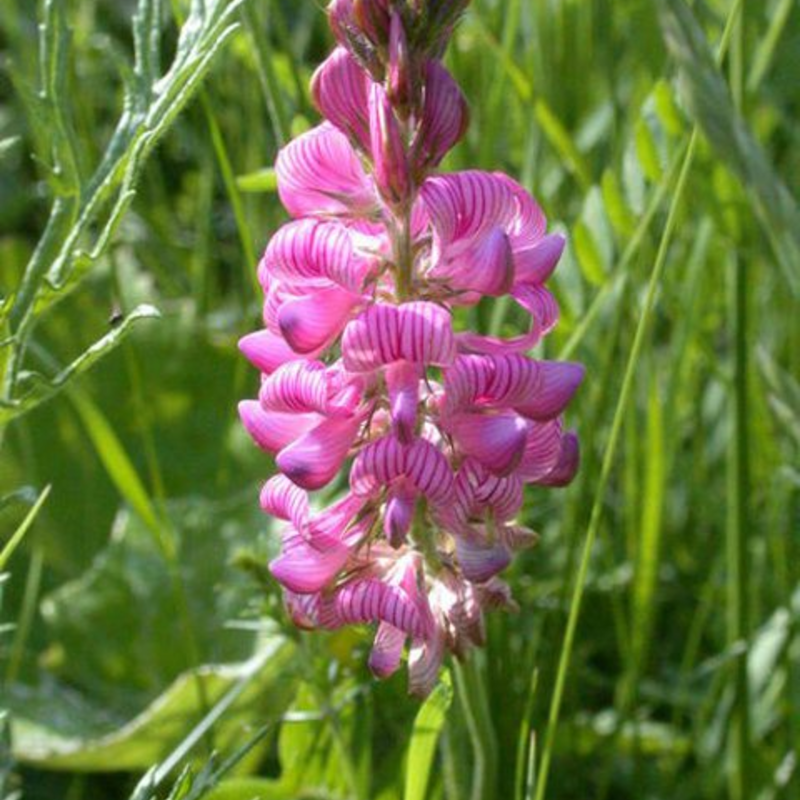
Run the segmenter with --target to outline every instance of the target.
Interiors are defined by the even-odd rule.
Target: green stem
[[[411,232],[411,214],[410,207],[402,211],[398,217],[394,238],[395,274],[397,298],[400,303],[410,299],[413,289],[413,262]]]
[[[495,800],[497,780],[497,750],[490,710],[481,674],[476,659],[474,652],[471,657],[463,662],[454,661],[454,669],[458,693],[464,714],[475,758],[471,800]]]

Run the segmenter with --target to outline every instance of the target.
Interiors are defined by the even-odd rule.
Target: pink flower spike
[[[400,126],[384,89],[379,83],[373,83],[370,89],[370,133],[371,149],[376,184],[385,201],[393,207],[399,207],[408,202],[411,188],[410,168]]]
[[[328,419],[282,450],[278,455],[276,461],[279,468],[292,482],[305,489],[313,491],[324,487],[335,477],[346,457],[362,424],[362,418],[354,417],[350,419]]]
[[[264,411],[258,401],[241,401],[238,406],[239,416],[246,430],[261,449],[274,454],[289,445],[319,424],[320,420],[319,414],[284,414]]]
[[[324,123],[299,137],[282,149],[275,164],[279,195],[283,204],[293,217],[332,215],[370,215],[377,210],[377,196],[357,156],[345,135],[329,123]]]
[[[363,70],[344,47],[338,47],[316,71],[311,82],[311,94],[316,106],[325,117],[365,151],[370,148],[369,123],[367,115],[368,80]]]
[[[293,350],[301,354],[309,354],[330,345],[340,334],[351,314],[360,302],[360,297],[337,287],[333,287],[287,301],[281,307],[278,313],[278,324],[281,332]]]

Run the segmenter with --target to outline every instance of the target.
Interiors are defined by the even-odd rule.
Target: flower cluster
[[[483,640],[484,610],[514,605],[508,587],[498,576],[518,549],[535,544],[535,533],[515,523],[526,483],[557,487],[571,481],[579,462],[576,436],[564,430],[561,416],[584,376],[579,364],[535,360],[525,355],[555,326],[559,309],[545,286],[563,251],[564,237],[547,233],[544,213],[524,189],[506,175],[473,171],[434,175],[437,166],[465,132],[469,115],[463,94],[439,59],[466,0],[333,0],[328,11],[339,45],[313,76],[312,95],[325,121],[281,150],[276,165],[280,197],[293,220],[274,235],[259,266],[265,328],[242,339],[241,350],[263,375],[258,399],[240,403],[241,421],[260,448],[275,455],[279,473],[262,488],[261,507],[285,523],[281,554],[269,567],[284,589],[286,606],[297,626],[330,629],[349,624],[378,623],[369,666],[381,678],[397,671],[407,645],[411,692],[430,692],[446,651],[461,655]],[[531,318],[528,332],[508,340],[454,329],[453,309],[508,294]],[[314,513],[308,494],[330,484],[349,462],[349,492],[327,509]]]

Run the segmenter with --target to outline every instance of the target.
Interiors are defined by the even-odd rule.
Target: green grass
[[[269,170],[281,143],[316,120],[305,86],[331,44],[320,3],[308,0],[211,1],[3,0],[0,20],[0,569],[0,715],[0,795],[77,800],[340,798],[704,800],[794,800],[800,790],[800,275],[799,8],[792,1],[704,0],[474,0],[447,56],[470,101],[473,127],[445,166],[502,169],[525,182],[572,244],[553,281],[563,318],[543,354],[583,361],[588,378],[568,419],[581,435],[584,465],[572,488],[528,493],[524,516],[543,541],[508,571],[522,613],[491,618],[486,651],[454,669],[423,708],[406,696],[404,675],[378,686],[367,675],[368,633],[303,636],[288,628],[264,564],[276,545],[255,496],[271,466],[246,442],[235,416],[235,401],[254,392],[257,379],[236,352],[235,339],[258,324],[254,256],[284,219]],[[523,322],[509,306],[479,307],[472,322],[496,333],[517,331]],[[177,37],[178,23],[192,13],[193,35]]]

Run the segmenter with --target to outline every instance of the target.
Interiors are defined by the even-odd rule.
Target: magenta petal
[[[408,449],[406,467],[406,476],[417,491],[424,495],[436,506],[450,501],[453,488],[453,475],[448,459],[433,444],[423,439],[417,439],[412,446]]]
[[[546,422],[531,423],[523,457],[517,471],[517,475],[526,482],[538,482],[551,472],[557,466],[562,449],[564,437],[560,417]]]
[[[316,414],[289,414],[265,411],[257,401],[241,401],[238,407],[240,418],[245,428],[259,447],[268,452],[275,453],[289,445],[319,424],[321,418]]]
[[[386,538],[393,547],[398,548],[405,543],[412,523],[416,505],[416,498],[413,492],[394,491],[386,505],[384,520],[384,533]]]
[[[368,663],[371,671],[378,679],[385,679],[392,675],[400,666],[407,634],[387,623],[382,622],[379,626]]]
[[[383,365],[392,363],[400,358],[400,320],[397,306],[387,305],[372,305],[347,325],[342,338],[342,354],[345,367],[352,372],[371,372]]]
[[[555,269],[562,255],[566,242],[565,236],[557,233],[545,236],[534,245],[514,250],[514,257],[516,273],[516,280],[521,283],[527,283],[542,284],[549,278]]]
[[[285,302],[278,313],[278,323],[282,333],[291,347],[298,353],[307,354],[330,345],[340,334],[352,312],[361,300],[358,296],[338,288],[328,288]]]
[[[372,267],[371,262],[354,254],[352,232],[338,221],[310,219],[303,219],[288,224],[279,229],[270,242],[260,266],[260,278],[263,284],[266,276],[273,280],[277,279],[296,284],[325,285],[329,280],[355,292],[360,291],[367,275]]]
[[[482,583],[489,580],[503,570],[511,563],[512,555],[506,546],[500,543],[490,544],[471,537],[455,536],[458,561],[465,578],[470,581],[477,583]]]
[[[314,361],[299,361],[284,365],[278,369],[262,383],[259,400],[264,409],[285,412],[312,412],[325,413],[327,408],[328,392],[327,370],[324,364]]]
[[[452,330],[452,317],[448,310],[434,303],[420,301],[403,304],[400,308],[401,334],[400,352],[402,358],[415,363],[437,366],[449,366],[455,358],[456,354],[455,342]]]
[[[421,377],[421,371],[419,365],[406,361],[399,361],[387,368],[385,375],[386,382],[389,393],[391,416],[394,431],[397,437],[402,443],[407,444],[412,441],[417,420],[417,413],[419,401],[419,388]]]
[[[336,550],[343,543],[349,546],[358,540],[371,523],[373,518],[369,515],[359,517],[364,505],[364,499],[347,493],[343,498],[309,520],[302,530],[302,532],[310,545],[317,550],[326,551],[332,549]]]
[[[409,691],[412,695],[422,698],[427,697],[436,685],[445,653],[445,639],[442,630],[437,630],[427,639],[415,640],[409,652]]]
[[[329,123],[324,123],[292,141],[280,151],[276,163],[279,195],[283,204],[293,217],[332,215],[368,215],[377,209],[377,199],[373,186],[346,136]]]
[[[475,458],[489,470],[498,475],[508,475],[516,468],[522,458],[528,433],[528,422],[515,413],[504,413],[489,415],[470,413],[462,413],[455,416],[448,421],[449,430],[464,453]]]
[[[369,131],[367,115],[367,90],[368,78],[364,71],[344,48],[338,46],[316,71],[311,82],[311,93],[318,110],[340,130],[366,150],[369,145]]]
[[[260,503],[263,510],[279,519],[291,521],[295,528],[300,529],[307,523],[309,515],[309,502],[307,493],[282,475],[277,475],[270,479],[263,487],[260,496]]]
[[[564,410],[578,389],[584,377],[585,371],[582,365],[570,362],[541,361],[537,362],[540,370],[537,391],[530,400],[514,403],[515,409],[524,416],[537,421],[547,421],[560,415]]]
[[[444,67],[438,61],[432,60],[427,63],[424,108],[420,128],[413,144],[412,153],[415,169],[420,172],[434,168],[439,164],[446,154],[462,137],[466,130],[469,119],[467,104],[459,87]]]
[[[406,465],[406,450],[394,436],[386,436],[371,443],[361,449],[354,462],[350,474],[350,482],[353,492],[358,495],[366,497],[371,496],[379,492],[397,478],[405,473]]]
[[[362,422],[361,418],[356,417],[349,419],[327,419],[278,454],[276,462],[280,470],[297,485],[309,490],[317,490],[328,484],[335,476],[341,467],[354,441]]]
[[[580,463],[580,449],[578,437],[573,432],[569,432],[563,437],[561,450],[556,464],[551,471],[543,477],[536,480],[539,485],[554,487],[563,487],[571,483],[577,473]]]
[[[312,547],[298,535],[291,539],[282,555],[272,561],[269,566],[270,571],[277,580],[290,591],[302,594],[309,594],[320,591],[331,583],[347,562],[350,551],[348,547],[344,545],[323,552]]]
[[[474,246],[447,263],[435,265],[432,274],[437,278],[447,278],[453,289],[466,290],[487,296],[501,296],[508,293],[514,280],[514,261],[509,239],[501,228],[494,228],[478,240]]]
[[[264,374],[269,375],[285,363],[297,360],[301,358],[282,338],[267,330],[261,330],[245,336],[239,342],[240,350],[250,362]]]
[[[374,177],[378,188],[385,200],[389,203],[396,206],[401,204],[409,198],[411,189],[411,179],[407,153],[400,126],[383,86],[372,82],[370,90],[370,144],[374,168]]]

